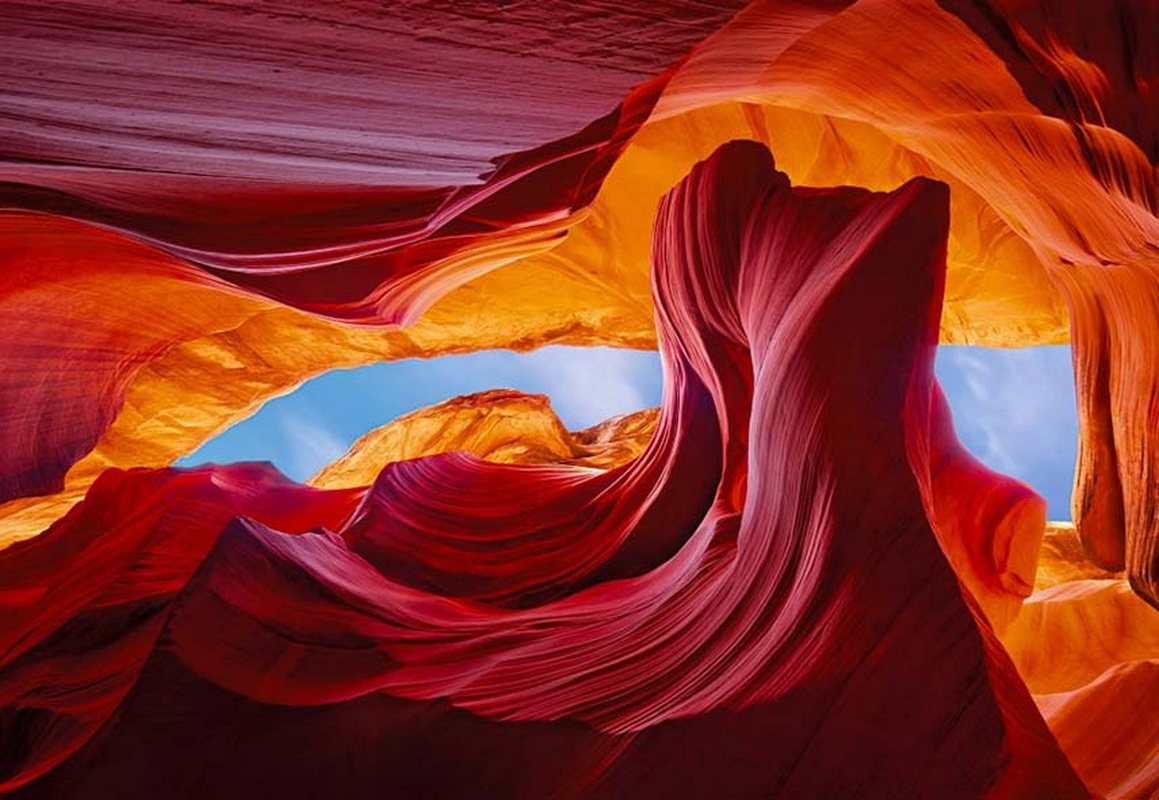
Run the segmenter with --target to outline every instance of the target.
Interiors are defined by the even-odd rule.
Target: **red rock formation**
[[[1023,599],[1030,595],[1034,586],[1041,542],[1046,524],[1046,502],[1026,485],[988,469],[959,444],[954,434],[948,403],[938,387],[931,394],[929,441],[923,443],[929,450],[921,454],[922,461],[929,464],[927,492],[928,513],[947,557],[958,575],[981,606],[990,622],[1000,634],[1019,613]]]
[[[239,514],[292,533],[339,525],[357,501],[358,492],[319,492],[288,482],[268,466],[239,465],[209,470],[107,471],[89,492],[86,501],[38,538],[9,548],[0,557],[0,604],[6,612],[0,629],[2,732],[5,743],[0,791],[24,784],[60,764],[93,736],[125,700],[164,627],[176,596],[211,551],[222,527]]]
[[[27,796],[250,796],[255,793],[438,796],[1070,797],[1148,798],[1159,790],[1152,706],[1159,569],[1157,396],[1159,7],[1151,0],[758,0],[739,11],[730,3],[583,4],[353,3],[68,3],[7,2],[0,11],[3,130],[0,134],[0,546],[47,531],[0,553],[0,786]],[[543,453],[462,433],[429,437],[409,456],[477,445],[505,465],[456,454],[356,468],[374,485],[323,491],[296,486],[255,465],[182,472],[163,468],[266,400],[323,369],[393,358],[555,342],[662,347],[668,369],[665,403],[651,438],[628,422],[570,436],[542,418]],[[1024,486],[983,468],[957,445],[929,363],[940,340],[1005,345],[1073,341],[1082,439],[1073,514],[1085,556],[1049,537],[1038,577],[1043,502]],[[728,145],[659,203],[697,162],[738,137],[769,144],[794,184],[850,189],[791,189],[757,145]],[[403,422],[420,428],[445,408]]]
[[[28,791],[68,794],[245,794],[248,774],[276,793],[328,790],[351,796],[378,794],[385,779],[411,795],[540,796],[563,786],[565,795],[801,796],[1086,797],[981,612],[945,560],[929,521],[928,442],[946,420],[931,413],[932,373],[948,220],[946,188],[918,180],[886,195],[854,189],[794,190],[758,144],[736,142],[699,167],[663,203],[657,230],[655,287],[667,381],[658,431],[640,459],[608,472],[495,464],[456,454],[389,465],[345,523],[334,520],[352,494],[292,489],[294,521],[261,518],[261,507],[286,490],[217,472],[124,474],[94,488],[86,502],[50,533],[0,555],[0,569],[30,575],[14,598],[36,622],[0,675],[22,749],[4,754],[8,786],[21,785],[80,745],[103,715],[109,720],[72,758]],[[146,531],[157,531],[157,513],[133,503],[145,481],[170,494],[182,480],[205,512],[180,515],[199,528],[171,545],[130,532],[120,507]],[[137,678],[128,698],[73,685],[70,672],[48,669],[54,654],[75,647],[81,630],[98,630],[110,663],[91,661],[94,670]],[[108,570],[80,569],[67,606],[37,605],[48,576],[87,533],[119,561]],[[260,510],[220,528],[218,519],[239,512],[239,492]],[[142,601],[157,611],[153,627],[131,612]],[[91,710],[79,732],[69,711],[76,702]],[[226,494],[208,498],[194,483],[208,479]],[[101,585],[132,588],[130,597],[102,595]],[[201,565],[185,548],[209,548]]]
[[[890,189],[918,174],[946,181],[952,188],[950,263],[943,340],[1011,345],[1067,339],[1067,307],[1085,330],[1100,314],[1081,311],[1105,291],[1071,286],[1102,281],[1110,264],[1147,265],[1158,237],[1154,215],[1155,18],[1150,0],[1113,4],[764,1],[742,10],[702,2],[650,5],[646,11],[524,3],[495,16],[470,5],[413,4],[398,13],[341,4],[321,10],[280,3],[269,9],[159,2],[126,8],[116,22],[86,2],[6,4],[0,34],[11,75],[13,136],[0,138],[3,207],[52,214],[39,235],[6,256],[3,328],[31,345],[5,352],[0,408],[35,409],[42,433],[31,435],[26,411],[0,416],[4,476],[0,483],[6,527],[0,542],[32,535],[62,513],[106,466],[164,466],[261,402],[322,369],[382,359],[502,346],[526,348],[554,341],[650,346],[654,341],[646,275],[653,202],[724,140],[750,138],[771,143],[783,167],[799,183]],[[1109,337],[1078,331],[1083,392],[1084,476],[1098,470],[1102,489],[1079,492],[1080,524],[1088,541],[1128,539],[1118,520],[1115,460],[1095,360]],[[17,290],[42,283],[90,304],[29,314]],[[1137,584],[1144,587],[1149,518],[1142,498],[1128,515]],[[156,299],[189,291],[179,319],[158,320]],[[514,70],[506,48],[484,47],[485,31],[535,55]],[[315,315],[385,324],[387,333],[336,326]],[[447,126],[447,113],[466,106],[478,111]],[[1145,428],[1121,418],[1122,440]],[[68,277],[113,271],[93,285]],[[29,373],[57,375],[51,384],[25,380]],[[132,331],[118,316],[151,322]],[[1135,363],[1108,350],[1107,362]],[[21,231],[23,212],[5,224]]]

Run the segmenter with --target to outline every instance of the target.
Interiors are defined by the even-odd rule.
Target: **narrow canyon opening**
[[[247,461],[269,461],[294,480],[305,481],[346,452],[359,438],[411,412],[462,396],[502,388],[534,395],[546,395],[556,416],[570,432],[588,428],[615,416],[660,405],[662,371],[658,352],[601,347],[550,346],[524,353],[505,350],[489,350],[429,359],[409,359],[325,372],[305,382],[290,393],[266,402],[255,414],[230,427],[175,464],[180,467]]]
[[[253,415],[212,438],[193,453],[177,462],[177,466],[269,460],[293,480],[305,481],[342,455],[361,437],[409,413],[462,396],[502,388],[547,396],[555,414],[569,431],[591,427],[611,417],[659,405],[662,385],[661,363],[657,352],[600,347],[551,346],[525,353],[497,349],[430,359],[408,359],[326,372],[306,381],[289,394],[268,401]],[[990,468],[1024,481],[1047,500],[1050,520],[1069,521],[1077,442],[1077,421],[1070,347],[1052,346],[1009,349],[945,345],[937,350],[936,373],[950,403],[959,439],[973,454]]]
[[[941,346],[936,359],[936,373],[951,406],[958,439],[976,457],[992,469],[1024,481],[1047,501],[1049,520],[1066,521],[1071,520],[1070,501],[1076,461],[1078,425],[1070,346],[1048,346],[1008,349],[959,346]]]

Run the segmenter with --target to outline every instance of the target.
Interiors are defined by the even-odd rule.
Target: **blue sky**
[[[324,373],[305,383],[288,395],[268,401],[257,413],[219,435],[176,464],[186,466],[208,462],[271,461],[289,477],[302,481],[345,452],[356,439],[408,412],[464,394],[502,387],[549,395],[556,412],[569,430],[585,428],[614,415],[660,405],[661,369],[657,352],[601,348],[551,346],[527,353],[497,350],[429,359],[410,359]]]
[[[655,352],[552,346],[531,352],[487,351],[428,360],[413,359],[329,372],[310,380],[290,394],[270,401],[253,416],[232,427],[177,464],[270,460],[292,479],[303,480],[346,451],[357,438],[405,413],[463,394],[502,386],[549,396],[558,415],[569,429],[584,428],[614,415],[660,404],[661,368]],[[960,440],[978,457],[994,469],[1026,481],[1048,500],[1051,519],[1067,519],[1078,432],[1069,346],[1003,350],[968,347],[941,347],[935,368],[951,404]]]
[[[1016,349],[994,349],[970,347],[939,347],[935,370],[950,402],[959,439],[975,455],[993,469],[1025,481],[1048,501],[1050,519],[1070,520],[1069,500],[1072,486],[1078,434],[1076,405],[1070,346],[1051,346]]]

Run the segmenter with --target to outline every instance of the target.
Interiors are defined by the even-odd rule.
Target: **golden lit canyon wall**
[[[385,785],[408,797],[1152,797],[1159,789],[1159,731],[1148,701],[1159,687],[1159,443],[1155,442],[1159,327],[1159,7],[1151,0],[783,0],[629,3],[206,3],[16,2],[0,8],[0,332],[0,792],[22,796],[253,796],[252,780],[289,796],[380,796]],[[557,343],[660,349],[666,368],[663,406],[569,433],[542,398],[502,390],[449,400],[370,433],[303,487],[260,465],[169,468],[212,436],[323,370],[388,360]],[[1044,502],[1025,485],[985,468],[961,448],[931,365],[937,343],[1011,347],[1071,342],[1081,434],[1072,528],[1046,526]]]

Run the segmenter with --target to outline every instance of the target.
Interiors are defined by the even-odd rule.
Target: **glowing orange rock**
[[[919,178],[888,194],[855,189],[793,189],[760,144],[736,141],[699,165],[663,202],[657,228],[655,291],[666,383],[657,429],[640,457],[613,470],[491,463],[457,452],[388,464],[369,490],[321,490],[286,485],[258,466],[105,473],[88,500],[49,533],[0,554],[0,575],[24,576],[4,598],[19,625],[0,627],[0,697],[29,710],[13,720],[28,747],[4,751],[4,779],[33,794],[175,793],[237,795],[253,773],[282,794],[334,790],[346,796],[378,796],[384,781],[411,796],[531,796],[570,782],[591,797],[761,795],[773,786],[789,796],[1087,797],[974,599],[971,577],[951,570],[930,519],[947,419],[937,411],[933,364],[943,281],[949,203],[945,187]],[[48,586],[63,563],[91,564],[66,585]],[[81,685],[64,665],[78,652],[91,657]],[[988,534],[981,521],[967,519],[955,533],[968,540]],[[316,731],[358,732],[368,747],[350,750],[348,735],[317,738]],[[145,485],[162,501],[139,507]],[[215,769],[181,770],[192,758]],[[689,749],[722,757],[688,759]]]
[[[1153,411],[1159,391],[1159,238],[1155,161],[1159,153],[1159,13],[1154,3],[759,0],[743,9],[674,0],[645,11],[596,5],[566,12],[533,3],[498,21],[467,4],[410,4],[394,13],[333,7],[259,12],[227,5],[128,4],[112,25],[98,3],[8,3],[0,38],[14,91],[5,103],[13,134],[0,142],[0,547],[58,524],[34,544],[5,551],[2,697],[22,738],[0,780],[31,781],[89,740],[142,673],[145,679],[106,746],[108,792],[151,734],[149,708],[180,687],[283,735],[266,703],[327,703],[363,692],[365,675],[391,675],[389,713],[436,696],[505,720],[475,724],[465,712],[425,709],[470,743],[492,740],[523,754],[539,740],[581,755],[552,774],[584,774],[576,790],[635,786],[640,774],[611,770],[621,755],[659,754],[684,767],[683,732],[620,739],[657,721],[743,705],[823,672],[795,632],[874,632],[914,569],[929,578],[893,618],[930,634],[961,633],[952,656],[973,667],[975,739],[939,743],[969,753],[937,793],[1023,797],[1083,794],[1065,759],[1096,792],[1119,799],[1156,792],[1153,628],[1159,589],[1159,454]],[[913,228],[948,233],[945,303],[920,340],[1007,345],[1073,341],[1082,439],[1073,517],[1092,569],[1059,534],[1043,536],[1042,502],[1024,487],[987,471],[957,448],[935,392],[908,394],[904,414],[868,389],[898,385],[835,356],[837,330],[928,285],[865,283],[866,306],[843,302],[844,318],[800,302],[795,330],[747,284],[748,317],[736,310],[728,271],[710,248],[757,242],[731,212],[763,171],[741,160],[719,206],[685,209],[710,232],[659,262],[697,261],[703,282],[648,283],[653,224],[661,197],[722,143],[739,137],[770,144],[795,183],[889,190],[924,175],[950,187],[949,218]],[[484,407],[431,409],[382,432],[318,480],[365,481],[374,461],[464,447],[499,460],[553,460],[555,467],[481,467],[466,455],[392,464],[356,513],[357,490],[312,493],[249,467],[178,473],[105,471],[107,467],[162,467],[271,397],[324,369],[392,358],[551,343],[656,346],[655,313],[684,365],[649,446],[646,415],[571,435],[534,412],[515,429],[475,424]],[[780,365],[754,369],[748,351],[798,353],[802,375],[860,388],[865,397],[798,450],[817,459],[750,474],[747,457],[777,416],[810,408],[795,382],[749,420],[733,400],[764,393]],[[829,507],[824,481],[797,493],[779,482],[813,474],[823,452],[853,471],[852,447],[905,416],[905,446],[863,455],[894,482],[845,481]],[[541,503],[518,536],[485,514],[448,526],[436,487],[482,509],[514,473]],[[574,617],[606,621],[610,613],[652,615],[674,667],[637,680],[619,671],[648,625],[620,629],[615,645]],[[866,684],[925,685],[921,647],[886,636],[880,650],[825,653],[883,667]],[[840,775],[843,730],[821,727],[806,770],[772,786],[809,793]],[[906,559],[822,531],[831,511],[860,533],[872,510],[912,551]],[[656,589],[547,619],[511,612],[635,581]],[[819,709],[809,689],[769,727],[778,736]],[[818,241],[806,224],[795,247],[759,243],[790,266]],[[168,526],[159,532],[128,512],[144,499]],[[900,322],[889,317],[847,345],[864,348]],[[349,711],[360,725],[382,718],[380,706],[360,701]],[[719,602],[690,615],[682,593],[701,598],[715,585]],[[599,730],[589,738],[556,724],[565,711]],[[698,729],[706,741],[737,733],[715,716]],[[544,684],[521,686],[514,663],[538,665]],[[781,667],[759,692],[736,675]],[[723,581],[728,547],[754,556]],[[1031,706],[1022,681],[1033,689],[1066,759]],[[673,771],[669,795],[707,779]],[[460,640],[432,661],[449,619]],[[281,536],[318,526],[343,527],[343,535]],[[674,556],[690,540],[702,546],[692,567]],[[448,412],[453,428],[428,435],[421,429]],[[670,232],[681,214],[670,199],[660,214]],[[170,620],[159,616],[188,585],[190,594]],[[163,629],[167,650],[140,671]],[[543,728],[511,735],[508,716]],[[968,693],[953,662],[944,685]],[[560,666],[581,651],[591,671]],[[602,519],[574,532],[581,509]],[[855,194],[815,190],[839,206]],[[1124,571],[1129,582],[1079,580]],[[511,548],[484,557],[479,540]],[[737,520],[756,495],[769,503]],[[649,585],[652,571],[681,579]],[[212,547],[204,576],[190,575]],[[92,487],[89,503],[62,517]]]
[[[643,452],[655,428],[658,412],[655,408],[616,417],[587,429],[570,434],[555,415],[546,396],[526,394],[511,390],[494,390],[459,397],[407,414],[359,439],[348,451],[307,482],[319,488],[363,487],[371,483],[386,464],[445,452],[462,451],[495,463],[534,464],[567,464],[607,468],[623,465]]]
[[[1153,42],[1137,34],[1155,23],[1146,3],[1002,7],[987,17],[969,3],[753,4],[729,21],[731,10],[693,6],[624,18],[579,11],[584,32],[621,36],[638,24],[650,31],[608,57],[547,25],[558,47],[582,52],[573,63],[586,88],[583,102],[562,100],[555,72],[530,75],[525,97],[552,98],[551,111],[496,134],[493,115],[454,126],[454,152],[431,156],[429,130],[449,131],[428,103],[401,103],[412,135],[372,168],[352,153],[325,91],[306,88],[300,105],[269,104],[269,82],[316,88],[361,76],[382,50],[357,26],[343,39],[369,59],[348,70],[334,48],[307,69],[297,62],[293,39],[320,43],[352,23],[346,14],[276,18],[279,33],[262,45],[276,77],[253,78],[250,58],[222,50],[212,70],[237,79],[212,84],[214,103],[181,103],[190,88],[185,75],[164,69],[137,70],[171,91],[135,94],[133,103],[161,103],[169,115],[154,122],[172,133],[164,148],[137,147],[117,110],[106,126],[71,132],[66,155],[56,134],[69,103],[92,103],[83,76],[47,74],[34,87],[51,99],[19,106],[30,139],[7,149],[5,205],[94,221],[142,241],[162,262],[176,257],[196,282],[237,295],[236,322],[223,323],[207,303],[185,303],[182,333],[164,331],[119,354],[116,380],[125,404],[94,405],[62,427],[78,433],[75,442],[29,447],[21,432],[9,432],[7,496],[66,488],[58,499],[8,503],[0,542],[33,534],[77,499],[103,466],[165,465],[276,393],[327,367],[499,346],[527,348],[551,342],[653,344],[646,252],[655,199],[721,142],[739,136],[772,143],[791,178],[815,185],[851,184],[886,190],[917,174],[944,179],[952,188],[950,267],[942,336],[948,341],[1013,345],[1067,339],[1066,303],[1081,319],[1083,269],[1104,276],[1104,264],[1146,264],[1154,238],[1154,97]],[[163,7],[132,17],[118,62],[166,63],[175,46],[201,58],[198,42],[235,38],[264,23],[227,7],[212,7],[174,25]],[[37,60],[30,48],[63,29],[78,53],[109,45],[72,19],[89,18],[90,8],[26,5],[4,31],[15,68]],[[377,33],[404,47],[444,47],[473,59],[476,17],[418,6]],[[384,176],[428,184],[466,175],[488,158],[556,136],[565,138],[501,160],[484,187],[383,190]],[[620,111],[569,137],[581,115],[628,92],[627,74],[655,74],[714,29],[676,69],[628,94]],[[1113,492],[1078,519],[1091,541],[1122,539]],[[268,300],[347,319],[414,322],[406,331],[350,330]],[[1106,425],[1084,410],[1084,463],[1106,459]],[[77,317],[34,335],[82,352]],[[424,14],[462,35],[438,46],[413,33]],[[101,294],[99,305],[121,304],[129,318],[154,314],[160,292],[148,303]],[[1142,544],[1149,538],[1143,506],[1124,517]],[[104,233],[71,256],[104,261]],[[1142,586],[1149,548],[1140,543],[1133,572]],[[18,401],[64,417],[49,396]],[[203,139],[221,124],[238,133],[233,140]],[[252,130],[274,120],[280,136],[253,138]],[[157,157],[176,173],[186,168],[199,176],[157,173]],[[15,357],[6,372],[20,376],[31,367]],[[199,33],[172,41],[173,28]],[[237,120],[248,106],[259,119]]]
[[[1034,586],[1037,591],[1072,581],[1120,579],[1124,577],[1122,573],[1105,570],[1091,562],[1084,551],[1073,523],[1047,522],[1038,559]]]
[[[1070,762],[1090,788],[1111,800],[1150,800],[1159,790],[1159,727],[1152,712],[1153,699],[1159,687],[1159,659],[1118,663],[1101,674],[1092,682],[1074,691],[1038,696],[1036,700]]]
[[[1159,733],[1150,715],[1159,657],[1159,615],[1122,580],[1079,579],[1057,584],[1030,597],[1002,638],[1049,725],[1072,764],[1094,792],[1116,800],[1148,800],[1159,788],[1159,774],[1154,756],[1159,748]]]

